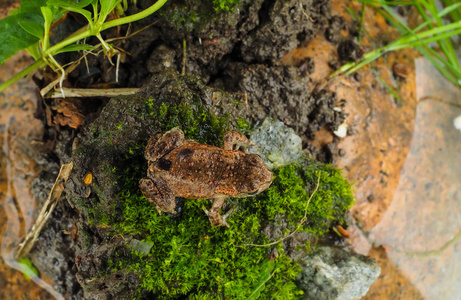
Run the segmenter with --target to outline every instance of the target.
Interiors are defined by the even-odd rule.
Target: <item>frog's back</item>
[[[235,174],[238,169],[241,157],[245,155],[243,152],[236,150],[226,150],[213,146],[201,144],[194,141],[185,141],[181,146],[164,156],[156,162],[156,176],[163,178],[176,196],[193,199],[202,198],[212,198],[221,195],[233,195],[237,179]]]

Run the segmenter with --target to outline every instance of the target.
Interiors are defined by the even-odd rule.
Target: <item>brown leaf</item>
[[[62,126],[66,126],[67,125],[72,128],[78,128],[83,122],[86,117],[82,114],[81,103],[79,99],[67,98],[69,99],[56,99],[54,104],[51,108],[58,113],[53,117],[53,123],[58,124]]]

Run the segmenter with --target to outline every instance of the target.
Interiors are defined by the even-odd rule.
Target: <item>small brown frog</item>
[[[159,213],[163,212],[175,213],[175,197],[182,197],[190,199],[213,198],[214,202],[210,211],[205,210],[213,226],[228,226],[226,219],[232,210],[221,217],[219,212],[227,196],[238,197],[245,197],[257,194],[269,187],[273,179],[272,172],[264,163],[260,156],[255,154],[248,154],[236,149],[252,144],[242,133],[235,131],[225,132],[223,149],[213,146],[201,144],[194,141],[185,139],[183,131],[177,127],[161,135],[160,134],[150,138],[146,147],[145,156],[149,164],[147,172],[147,178],[141,179],[139,183],[141,192],[157,209]]]

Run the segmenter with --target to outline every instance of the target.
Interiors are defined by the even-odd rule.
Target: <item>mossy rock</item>
[[[233,206],[235,212],[228,218],[229,228],[213,228],[202,209],[211,207],[209,200],[178,200],[180,211],[179,215],[158,214],[154,207],[143,197],[138,188],[138,180],[145,176],[147,163],[142,155],[149,136],[179,126],[183,129],[187,137],[203,143],[221,146],[223,132],[231,128],[242,129],[248,128],[244,113],[239,108],[239,95],[228,94],[205,87],[195,78],[181,76],[175,73],[166,73],[154,77],[149,85],[133,97],[112,99],[95,122],[89,126],[77,145],[72,159],[75,167],[66,187],[67,198],[79,214],[76,260],[78,281],[84,288],[86,298],[109,297],[117,298],[150,297],[154,294],[160,299],[223,299],[253,299],[259,298],[297,299],[302,293],[294,281],[300,269],[293,253],[309,251],[315,247],[316,241],[334,225],[344,223],[344,215],[352,203],[350,187],[337,170],[330,166],[307,160],[274,170],[274,181],[271,187],[256,197],[228,200],[226,210]],[[231,111],[231,107],[241,112],[230,115],[216,114],[216,112]],[[94,176],[91,184],[85,185],[84,178],[89,172]]]

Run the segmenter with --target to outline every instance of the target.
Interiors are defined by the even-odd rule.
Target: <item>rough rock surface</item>
[[[182,16],[172,14],[180,12],[177,7],[185,7],[184,13],[201,10],[203,3],[196,1],[186,7],[182,1],[169,1],[161,11],[160,16],[154,15],[134,24],[134,31],[148,25],[155,24],[125,41],[123,48],[133,55],[120,65],[119,86],[139,87],[147,83],[154,73],[154,79],[140,91],[135,99],[113,99],[93,125],[82,127],[79,138],[72,144],[72,136],[65,136],[66,130],[60,131],[58,135],[65,137],[66,141],[58,141],[56,147],[57,161],[68,162],[71,148],[77,148],[76,168],[67,186],[67,196],[74,206],[76,200],[90,207],[98,206],[102,209],[116,204],[99,201],[104,197],[116,203],[116,187],[106,184],[116,179],[107,177],[107,169],[116,166],[129,147],[144,141],[155,132],[155,128],[146,126],[138,116],[144,101],[150,97],[155,98],[157,104],[163,102],[176,105],[182,101],[180,93],[187,87],[187,96],[199,97],[212,112],[219,115],[229,114],[234,118],[248,118],[253,125],[262,123],[265,118],[270,116],[293,128],[306,146],[312,133],[324,127],[334,131],[345,117],[333,109],[336,103],[335,95],[325,91],[311,92],[307,86],[308,76],[314,66],[309,58],[294,67],[282,66],[278,62],[281,56],[298,45],[313,38],[324,30],[328,23],[330,0],[283,1],[279,0],[242,0],[234,12],[224,12],[215,18],[193,22],[189,15],[185,15],[183,21],[174,23]],[[106,261],[114,250],[123,255],[127,250],[117,238],[109,239],[106,229],[84,224],[89,218],[87,210],[66,215],[66,223],[57,210],[50,224],[51,229],[37,245],[35,263],[48,275],[52,274],[61,287],[59,292],[76,295],[74,274],[85,290],[85,298],[129,298],[137,281],[135,274],[115,273],[105,280],[96,274],[107,266]],[[68,78],[73,87],[86,88],[96,83],[115,82],[115,72],[107,61],[89,55],[88,67],[84,63]],[[225,91],[208,88],[171,74],[163,75],[165,69],[181,70],[183,63],[183,42],[185,38],[187,46],[186,73],[201,76],[203,82]],[[61,252],[65,258],[57,265],[40,259],[48,250]],[[91,190],[82,184],[82,179],[88,171],[92,173],[100,190]],[[107,152],[108,143],[117,144],[116,151]],[[62,230],[75,230],[75,237],[62,234]],[[142,8],[151,5],[151,1],[140,1],[137,5]],[[99,110],[92,116],[87,116],[86,122],[93,121]],[[122,123],[122,130],[113,130]],[[48,177],[47,181],[51,184],[54,180]],[[79,223],[74,228],[72,222]],[[136,14],[137,9],[130,8]]]
[[[358,254],[352,254],[338,248],[322,247],[311,255],[308,255],[301,260],[302,271],[298,276],[297,282],[299,287],[305,291],[304,298],[312,300],[350,300],[359,299],[366,294],[370,286],[378,277],[380,273],[380,269],[372,259]]]
[[[245,62],[263,62],[281,58],[285,54],[300,44],[305,41],[306,37],[312,35],[314,26],[314,20],[309,17],[306,11],[312,8],[312,0],[279,0],[275,1],[264,1],[259,16],[259,29],[251,32],[242,42],[241,49],[241,54]],[[274,35],[278,36],[278,39],[271,39]]]
[[[294,0],[242,0],[235,8],[233,12],[222,12],[217,15],[209,7],[208,2],[195,1],[188,3],[187,10],[173,1],[165,6],[162,10],[159,27],[161,39],[172,48],[182,49],[185,39],[187,46],[187,60],[186,71],[203,77],[206,82],[214,75],[219,75],[220,71],[226,68],[228,61],[243,61],[247,63],[260,63],[275,62],[288,52],[305,41],[313,39],[317,33],[322,31],[328,23],[330,1]],[[180,51],[176,57],[183,56]],[[150,23],[149,18],[145,23]]]
[[[304,154],[302,150],[302,142],[300,137],[295,133],[293,129],[278,121],[271,118],[266,118],[261,126],[252,131],[250,135],[250,140],[256,145],[249,147],[249,152],[259,154],[271,169],[283,166],[299,161]]]
[[[324,127],[334,132],[344,120],[344,113],[333,110],[337,103],[337,98],[335,94],[325,90],[311,92],[308,86],[309,77],[304,75],[305,69],[288,66],[274,66],[270,67],[260,64],[248,66],[242,63],[230,64],[220,80],[212,84],[225,90],[245,93],[248,116],[254,124],[260,123],[268,116],[281,121],[295,130],[302,139],[305,147],[313,137],[313,133]],[[307,72],[311,69],[307,66]],[[309,64],[309,60],[304,62]]]

